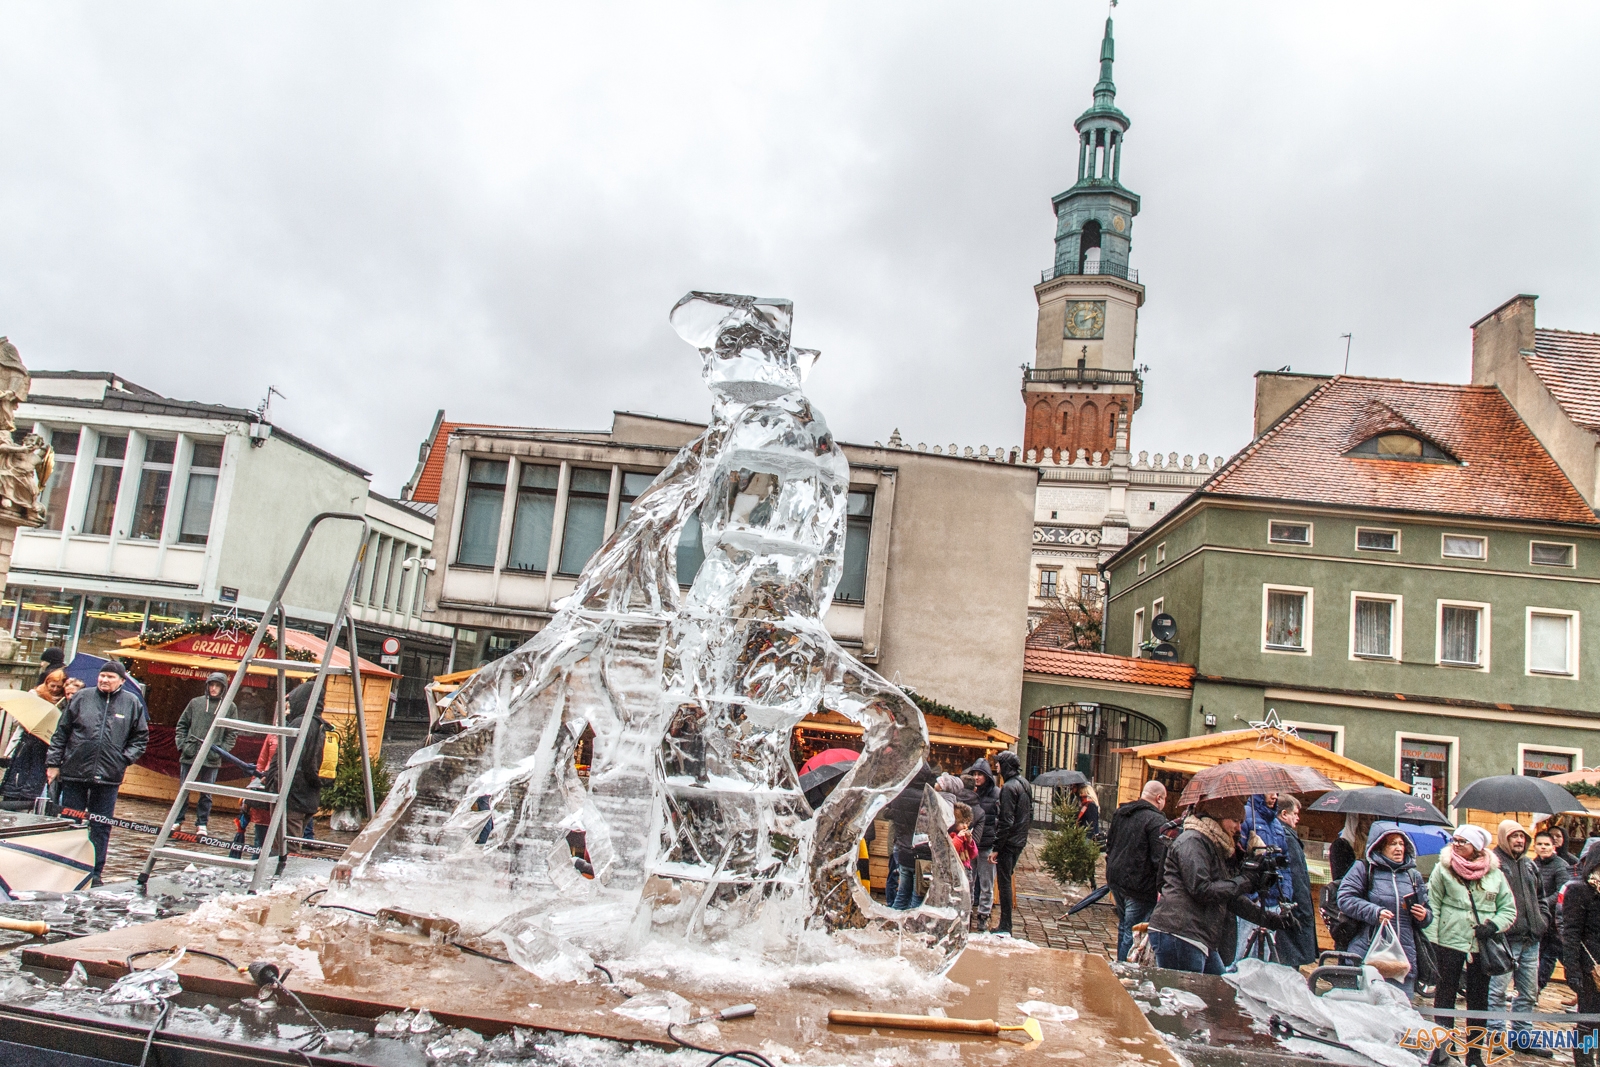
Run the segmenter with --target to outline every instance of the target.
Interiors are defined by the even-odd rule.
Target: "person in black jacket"
[[[1561,892],[1562,916],[1560,925],[1561,955],[1566,980],[1577,996],[1579,1014],[1600,1014],[1600,988],[1594,981],[1596,963],[1600,961],[1600,849],[1587,849],[1580,859],[1572,878]],[[1574,1048],[1574,1064],[1578,1067],[1595,1067],[1594,1051],[1580,1046]],[[1580,1027],[1579,1038],[1594,1030],[1593,1023]]]
[[[61,713],[46,759],[48,780],[61,780],[61,807],[77,810],[108,820],[114,813],[118,791],[127,767],[143,756],[148,743],[148,722],[142,705],[134,694],[124,689],[125,669],[116,660],[109,660],[99,671],[96,688],[80,690]],[[99,885],[104,866],[111,828],[109,822],[90,819],[89,836],[96,852],[92,884]]]
[[[1546,929],[1540,943],[1540,959],[1538,973],[1538,987],[1541,992],[1551,979],[1554,967],[1560,956],[1560,939],[1557,914],[1560,890],[1571,877],[1571,865],[1558,855],[1554,835],[1548,830],[1541,830],[1534,837],[1534,864],[1538,875],[1540,904],[1546,918]]]
[[[1159,967],[1201,973],[1222,974],[1224,964],[1217,948],[1232,934],[1234,915],[1271,930],[1291,929],[1296,924],[1291,912],[1269,912],[1249,897],[1277,880],[1277,873],[1269,869],[1245,870],[1237,840],[1245,808],[1243,796],[1202,800],[1195,813],[1185,818],[1183,831],[1167,850],[1160,898],[1148,924],[1151,943]]]
[[[1000,920],[995,933],[1011,936],[1015,898],[1013,880],[1014,870],[1027,844],[1032,818],[1032,797],[1030,785],[1022,775],[1019,756],[1013,751],[1007,750],[998,753],[997,760],[1003,783],[998,804],[995,861],[997,867]]]
[[[309,708],[314,682],[306,680],[287,695],[288,727],[299,730],[308,711],[313,719],[298,765],[288,768],[290,788],[285,806],[283,834],[276,840],[275,849],[279,855],[279,872],[283,869],[287,857],[283,837],[304,838],[307,820],[321,807],[321,780],[319,776],[327,727],[321,716],[322,700],[316,708]],[[292,754],[295,741],[292,736],[285,736],[282,740],[285,761]],[[274,760],[266,784],[270,790],[276,791],[276,760]]]
[[[987,930],[993,903],[996,866],[994,857],[1000,790],[995,783],[994,773],[986,759],[980,758],[966,771],[973,780],[973,799],[967,801],[974,813],[973,832],[980,852],[973,864],[971,893],[976,927],[980,930]]]
[[[1133,927],[1148,920],[1156,904],[1167,843],[1161,832],[1167,821],[1163,810],[1168,792],[1161,782],[1153,780],[1143,786],[1140,798],[1119,806],[1112,816],[1106,838],[1106,879],[1117,902],[1119,915],[1117,961],[1126,961],[1133,939]]]
[[[1297,929],[1277,931],[1274,936],[1280,963],[1297,968],[1316,961],[1318,954],[1313,895],[1304,848],[1297,831],[1301,810],[1299,799],[1286,793],[1278,800],[1278,820],[1286,830],[1284,848],[1289,862],[1293,888],[1292,910],[1299,925]],[[1289,908],[1292,902],[1285,901],[1282,906]]]
[[[937,782],[940,772],[925,762],[908,784],[885,808],[882,816],[893,822],[894,834],[889,873],[886,884],[886,906],[906,911],[916,905],[916,869],[913,842],[924,796],[924,788]]]

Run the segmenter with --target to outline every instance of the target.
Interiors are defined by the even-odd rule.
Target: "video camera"
[[[1275,846],[1262,846],[1251,850],[1243,855],[1240,862],[1240,870],[1260,891],[1275,885],[1278,879],[1278,873],[1290,867],[1290,861],[1283,848]]]

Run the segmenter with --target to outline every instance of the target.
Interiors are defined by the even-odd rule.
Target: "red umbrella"
[[[1331,780],[1311,767],[1272,763],[1254,759],[1242,759],[1216,765],[1197,772],[1185,788],[1180,798],[1180,807],[1187,807],[1206,799],[1263,794],[1325,792],[1340,788]]]
[[[818,753],[809,758],[799,769],[799,774],[803,775],[819,767],[840,762],[854,761],[860,758],[860,753],[854,750],[842,748],[832,748]]]

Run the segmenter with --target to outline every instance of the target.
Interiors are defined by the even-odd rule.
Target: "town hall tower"
[[[1142,402],[1142,383],[1134,363],[1137,317],[1145,292],[1129,264],[1132,221],[1139,211],[1140,198],[1120,183],[1124,137],[1131,120],[1115,106],[1113,21],[1108,17],[1102,42],[1100,77],[1093,90],[1093,105],[1076,120],[1080,157],[1075,184],[1051,200],[1056,220],[1055,261],[1034,290],[1039,305],[1035,361],[1024,370],[1023,391],[1026,413],[1023,448],[1042,456],[1047,448],[1058,462],[1109,461],[1112,451],[1126,453],[1132,415]]]

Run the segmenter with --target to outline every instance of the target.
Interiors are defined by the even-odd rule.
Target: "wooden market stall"
[[[229,619],[227,630],[212,619],[126,639],[111,654],[123,661],[145,690],[150,714],[150,740],[145,756],[127,771],[121,791],[123,795],[168,802],[176,798],[180,760],[174,744],[175,727],[188,701],[204,692],[205,679],[214,671],[233,677],[253,635],[253,622]],[[364,659],[359,660],[369,751],[375,754],[381,750],[391,689],[399,675]],[[252,665],[236,699],[236,716],[253,721],[268,721],[271,717],[277,673],[274,668]],[[305,662],[305,669],[287,671],[289,688],[314,677],[327,642],[308,632],[288,629],[283,658]],[[355,715],[351,677],[332,674],[327,680],[323,717],[331,727],[342,730]],[[236,757],[253,763],[263,742],[263,735],[241,735],[232,750]],[[245,780],[248,776],[225,761],[218,779],[223,781]],[[331,661],[333,666],[349,668],[349,652],[336,646]],[[269,632],[258,655],[271,656],[277,653]],[[215,804],[229,810],[237,807],[237,801],[218,796]]]

